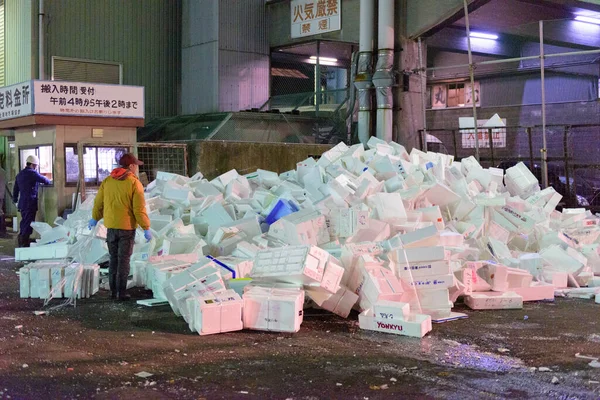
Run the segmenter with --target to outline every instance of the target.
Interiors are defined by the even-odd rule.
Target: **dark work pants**
[[[28,207],[20,210],[21,214],[21,218],[19,235],[23,236],[28,238],[33,232],[33,228],[31,227],[31,223],[35,221],[37,211],[37,207]]]
[[[130,270],[130,260],[133,250],[135,239],[135,230],[107,229],[107,243],[110,257],[109,268],[109,282],[111,291],[113,297],[120,297],[126,295],[127,284],[127,280]]]

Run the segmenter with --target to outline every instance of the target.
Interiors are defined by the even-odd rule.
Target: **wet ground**
[[[113,303],[105,290],[90,299],[80,300],[76,306],[36,317],[33,312],[42,309],[42,299],[19,299],[17,271],[20,265],[7,258],[14,254],[12,240],[0,240],[0,285],[0,399],[98,398],[175,399],[373,399],[419,398],[477,399],[521,398],[536,399],[600,399],[600,369],[587,364],[591,361],[577,356],[600,357],[600,306],[589,300],[558,299],[553,303],[528,303],[523,310],[491,311],[472,311],[458,304],[457,310],[469,314],[469,319],[434,325],[434,330],[423,340],[360,330],[355,313],[347,320],[315,310],[307,310],[300,332],[294,335],[251,331],[199,337],[189,331],[185,322],[173,314],[169,307],[147,308],[131,303]],[[150,297],[149,291],[133,290],[135,298]],[[153,374],[145,379],[134,375],[143,371]]]

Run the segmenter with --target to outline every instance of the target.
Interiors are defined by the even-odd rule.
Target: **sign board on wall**
[[[506,148],[506,119],[501,119],[496,113],[491,119],[487,120],[485,119],[477,121],[479,146],[481,148],[490,148],[489,134],[491,133],[494,148]],[[459,117],[459,127],[461,128],[462,148],[475,148],[475,142],[476,142],[472,117]]]
[[[138,118],[143,119],[145,115],[144,92],[144,87],[56,81],[40,81],[35,80],[7,87],[0,88],[0,120],[12,119],[32,114],[99,117],[126,118]]]
[[[444,85],[433,85],[431,92],[431,102],[432,108],[436,109],[441,108],[447,108],[447,87],[444,83]]]
[[[127,118],[144,118],[144,88],[131,86],[101,84],[79,83],[60,81],[33,81],[34,86],[35,114],[106,117]]]
[[[341,30],[341,0],[291,0],[291,38],[297,38],[320,34],[334,31]]]
[[[26,116],[32,114],[33,104],[33,97],[31,85],[31,81],[0,88],[0,120],[4,120]]]

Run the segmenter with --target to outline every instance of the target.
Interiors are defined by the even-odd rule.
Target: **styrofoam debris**
[[[134,285],[152,289],[155,298],[149,304],[167,300],[176,314],[182,316],[194,332],[215,333],[240,327],[237,321],[225,329],[216,317],[229,300],[220,300],[226,290],[232,290],[231,301],[235,310],[241,303],[244,328],[293,332],[300,328],[305,293],[311,304],[347,318],[353,306],[360,310],[360,327],[421,337],[431,329],[431,321],[442,322],[463,317],[451,310],[461,296],[469,307],[482,310],[521,308],[524,301],[551,300],[557,295],[600,299],[594,274],[600,276],[600,218],[583,209],[554,210],[562,196],[552,188],[541,190],[535,177],[522,162],[506,170],[482,167],[472,156],[455,163],[452,156],[413,149],[409,154],[403,146],[371,138],[367,146],[338,144],[316,160],[311,158],[298,162],[295,170],[282,173],[260,170],[243,176],[233,169],[209,181],[199,172],[191,178],[161,171],[147,189],[147,207],[155,238],[147,245],[139,232],[131,262]],[[57,227],[37,223],[34,227],[43,238],[32,249],[17,249],[16,260],[58,259],[66,256],[78,262],[97,263],[107,260],[103,229],[87,230],[94,197],[89,197],[65,221],[57,221]],[[35,296],[52,286],[52,278],[34,271],[34,281],[51,282],[33,287]],[[31,280],[31,268],[22,268],[22,296],[29,297],[32,289],[23,282]],[[278,306],[277,316],[268,314]]]

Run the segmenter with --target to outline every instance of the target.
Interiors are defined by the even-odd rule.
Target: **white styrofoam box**
[[[86,250],[84,257],[83,264],[94,264],[103,262],[108,256],[108,248],[105,240],[94,238],[91,243],[91,247],[90,245]]]
[[[368,227],[368,222],[369,218],[368,216],[369,212],[365,210],[360,210],[353,208],[337,208],[332,210],[330,219],[330,232],[333,237],[346,238],[353,236],[359,229]]]
[[[300,328],[303,318],[304,290],[265,288],[255,286],[250,288],[243,294],[243,326],[247,329],[282,332],[297,332]]]
[[[320,284],[320,287],[331,293],[337,293],[340,288],[341,281],[343,277],[345,271],[344,269],[335,258],[330,256],[324,272],[323,277]]]
[[[445,251],[444,247],[438,246],[431,247],[412,248],[402,249],[404,248],[394,249],[388,253],[388,257],[398,265],[402,265],[418,263],[426,261],[440,261],[445,259]]]
[[[395,266],[398,276],[408,279],[412,277],[416,278],[420,277],[446,275],[450,273],[450,268],[449,261],[445,260],[441,260],[439,261],[434,261],[411,263],[408,264],[404,263],[400,263]]]
[[[336,293],[328,297],[320,306],[321,307],[342,317],[346,319],[354,306],[358,301],[359,297],[357,294],[345,287],[341,287]]]
[[[600,304],[600,293],[599,293],[595,295],[595,302],[596,304]]]
[[[193,308],[188,315],[193,316],[191,321],[195,331],[202,335],[221,333],[235,331],[243,330],[242,313],[242,308],[243,302],[239,294],[232,290],[228,290],[220,293],[203,296],[193,294],[189,300]]]
[[[554,300],[554,293],[555,287],[551,284],[543,282],[534,282],[528,287],[513,288],[510,290],[523,297],[523,301],[535,301],[550,300]]]
[[[539,182],[533,174],[522,161],[518,163],[518,164],[507,169],[504,178],[509,193],[514,196],[518,196],[525,199],[532,195],[534,192],[539,191]]]
[[[429,276],[421,277],[401,278],[404,283],[411,287],[415,287],[417,290],[426,289],[436,289],[449,288],[454,285],[454,274],[448,274],[446,275]]]
[[[219,227],[234,221],[232,217],[225,209],[221,203],[216,202],[198,212],[195,217],[193,217],[191,221],[194,225],[199,225],[200,233],[204,235],[207,233],[209,226],[214,228]]]
[[[52,294],[54,298],[63,298],[63,288],[59,286],[61,281],[64,277],[64,266],[55,266],[50,269],[51,276],[51,280]]]
[[[49,230],[46,230],[41,233],[41,237],[38,243],[41,245],[52,243],[61,242],[65,242],[69,240],[69,231],[65,227],[61,226],[57,226]]]
[[[391,234],[391,229],[389,224],[375,219],[369,219],[368,225],[365,229],[360,229],[351,237],[346,240],[346,243],[376,242],[385,240],[389,238]]]
[[[202,239],[194,235],[188,235],[190,236],[171,237],[163,239],[162,251],[161,255],[165,255],[188,254],[196,253],[200,255],[202,254],[202,249],[206,244]]]
[[[432,226],[427,227],[410,232],[399,236],[399,238],[404,248],[424,247],[431,246],[435,246],[439,245],[439,234],[436,226],[432,225]]]
[[[444,229],[445,225],[444,220],[442,216],[441,210],[439,206],[434,206],[430,207],[419,208],[417,211],[421,212],[423,221],[432,222],[436,227],[440,231]]]
[[[540,251],[540,255],[544,261],[546,263],[550,265],[555,269],[576,275],[580,273],[584,269],[584,264],[579,260],[575,258],[557,245],[552,245]]]
[[[519,256],[520,264],[520,268],[527,271],[534,276],[538,276],[542,273],[543,265],[543,261],[541,257],[538,253],[527,253]]]
[[[270,225],[268,235],[291,245],[303,245],[301,244],[316,246],[331,241],[327,227],[325,216],[316,211],[308,209],[304,209],[283,217]]]
[[[418,314],[412,314],[404,321],[380,318],[374,315],[372,310],[364,310],[359,316],[359,325],[361,329],[372,330],[381,332],[397,334],[407,336],[422,338],[433,329],[430,315]]]
[[[453,203],[460,201],[461,197],[445,185],[440,183],[436,183],[433,187],[429,188],[423,195],[432,205],[442,206],[446,206]]]
[[[405,220],[407,217],[405,208],[400,193],[377,193],[367,197],[367,203],[376,213],[377,218],[383,222],[387,222],[395,220]]]
[[[439,289],[420,289],[416,291],[417,297],[412,299],[410,303],[412,308],[416,311],[417,299],[419,304],[422,309],[436,309],[452,307],[452,303],[450,302],[449,291],[447,288],[443,288]]]
[[[373,311],[374,315],[381,319],[400,320],[404,320],[409,318],[410,312],[410,307],[409,303],[392,301],[386,300],[378,300],[373,306]]]
[[[20,287],[19,291],[20,295],[20,298],[29,298],[30,296],[30,269],[26,266],[19,268],[19,277]]]
[[[376,266],[369,267],[360,265],[355,271],[355,278],[349,281],[349,288],[355,291],[359,296],[360,308],[364,310],[370,308],[379,300],[388,295],[396,295],[400,296],[404,293],[404,289],[401,283],[395,275],[389,270],[385,268]]]
[[[212,258],[211,256],[207,256],[208,259],[211,259],[218,265],[222,268],[221,270],[224,280],[227,272],[232,275],[230,279],[237,279],[244,278],[248,277],[252,269],[253,265],[253,260],[244,259],[231,256],[224,256],[216,258]],[[233,270],[233,274],[230,270]]]
[[[455,247],[459,247],[463,246],[464,242],[464,236],[456,232],[448,231],[440,231],[439,242],[440,246]]]
[[[24,248],[15,248],[15,261],[27,261],[51,259],[59,259],[66,258],[68,255],[70,246],[63,242],[64,243],[51,244],[40,246]]]
[[[273,248],[260,251],[254,261],[254,266],[250,275],[253,278],[260,278],[275,279],[283,282],[298,283],[321,283],[326,265],[330,255],[325,251],[315,246],[290,246],[283,248]]]
[[[529,217],[525,214],[507,205],[497,208],[498,212],[514,225],[517,227],[520,232],[526,233],[530,232],[533,228],[535,223],[533,219]]]
[[[505,309],[523,309],[523,297],[513,292],[478,292],[464,297],[465,304],[470,308],[474,310]]]

